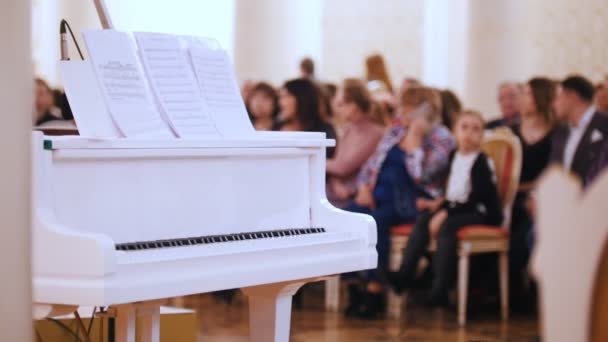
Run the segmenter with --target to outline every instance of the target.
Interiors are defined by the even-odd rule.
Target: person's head
[[[241,85],[241,90],[240,88],[242,98],[246,101],[249,97],[249,95],[253,87],[255,86],[256,82],[252,81],[254,80],[247,79],[243,81]]]
[[[48,83],[40,78],[35,78],[35,109],[39,116],[50,110],[54,105],[54,96],[53,92]]]
[[[351,78],[346,80],[345,79],[337,93],[334,103],[334,111],[337,118],[342,122],[350,122],[358,120],[363,117],[369,115],[372,104],[372,98],[364,82],[358,79]]]
[[[274,88],[269,84],[265,82],[260,82],[253,87],[250,92],[249,97],[247,100],[247,105],[252,121],[265,118],[276,118],[279,110],[278,100],[278,96]]]
[[[366,68],[366,81],[372,81],[376,80],[378,81],[382,81],[389,91],[393,93],[393,87],[384,60],[382,56],[378,54],[374,54],[366,58],[365,62]]]
[[[314,63],[312,59],[308,57],[305,58],[300,61],[300,74],[302,78],[314,78],[315,70]]]
[[[459,151],[465,153],[474,152],[479,150],[481,146],[484,133],[485,122],[482,116],[479,112],[468,110],[466,110],[456,114],[453,124],[453,132]]]
[[[608,80],[597,85],[596,88],[594,99],[595,104],[600,112],[608,113]]]
[[[441,117],[442,115],[442,122],[446,127],[451,128],[454,119],[454,115],[462,110],[461,102],[458,98],[452,91],[448,89],[440,90],[440,94],[442,106]]]
[[[399,94],[405,93],[404,92],[408,89],[412,87],[417,87],[422,86],[422,84],[418,79],[410,77],[407,77],[402,80],[399,90]]]
[[[411,87],[402,94],[401,95],[397,102],[397,113],[401,122],[404,127],[408,127],[411,121],[420,118],[424,118],[428,130],[440,123],[441,119],[441,100],[439,94],[435,89],[428,87]]]
[[[520,90],[517,84],[512,82],[504,82],[499,85],[498,90],[498,101],[500,110],[502,117],[509,120],[514,118],[519,115],[518,110],[518,104],[519,100]]]
[[[534,116],[539,115],[548,123],[552,123],[554,119],[552,107],[555,96],[555,82],[549,79],[542,77],[536,77],[531,79],[523,86],[523,90],[521,96],[520,112],[526,116]]]
[[[307,79],[300,78],[287,81],[279,91],[279,104],[281,112],[281,119],[285,122],[294,120],[300,124],[305,131],[310,128],[317,125],[323,121],[320,112],[320,92],[313,82]]]
[[[323,83],[322,86],[321,86],[324,92],[332,102],[337,93],[337,85],[333,83]]]
[[[573,123],[577,123],[579,118],[588,107],[592,104],[594,95],[594,88],[592,83],[582,76],[574,75],[576,76],[571,76],[562,81],[557,88],[555,99],[553,103],[553,107],[557,119],[564,121],[567,120]]]

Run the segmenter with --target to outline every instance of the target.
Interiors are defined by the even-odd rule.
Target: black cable
[[[75,312],[74,310],[74,315],[79,328],[79,330],[76,330],[79,331],[81,328],[85,336],[85,342],[91,342],[90,337],[87,333],[87,331],[81,318],[77,310]],[[78,333],[77,331],[77,335],[78,335]]]
[[[52,318],[48,318],[46,319],[58,325],[64,330],[77,339],[78,342],[83,342],[80,337],[76,334],[70,328],[60,321]]]
[[[78,43],[68,22],[64,19],[62,19],[60,25],[65,25],[68,29],[74,43],[80,56],[81,60],[84,60],[84,57]]]
[[[87,331],[87,335],[91,336],[90,335],[90,334],[93,324],[95,317],[97,307],[94,307],[93,309],[93,313],[92,313],[90,321],[88,327]]]

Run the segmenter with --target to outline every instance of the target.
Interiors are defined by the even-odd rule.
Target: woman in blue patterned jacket
[[[368,272],[365,278],[365,286],[362,293],[355,285],[349,287],[349,297],[350,303],[346,313],[363,318],[373,318],[383,311],[385,302],[384,291],[385,286],[380,273],[387,269],[389,250],[389,227],[402,223],[415,222],[417,215],[416,200],[421,197],[432,198],[439,195],[441,175],[446,171],[450,152],[456,147],[449,130],[441,124],[441,102],[438,92],[428,87],[413,87],[401,94],[399,98],[395,123],[387,130],[376,151],[363,167],[358,177],[358,189],[354,203],[345,210],[370,214],[377,222],[377,231],[378,269]]]

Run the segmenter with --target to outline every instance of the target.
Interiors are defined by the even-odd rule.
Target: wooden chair
[[[479,225],[464,227],[458,232],[459,245],[458,252],[458,322],[462,327],[466,322],[466,313],[468,293],[469,263],[470,256],[483,253],[499,253],[499,273],[502,319],[508,319],[508,267],[509,227],[512,207],[518,187],[522,158],[521,145],[518,138],[508,129],[498,129],[486,134],[482,148],[494,163],[497,179],[497,184],[505,218],[502,226],[496,227]],[[391,228],[391,248],[390,269],[397,271],[400,265],[403,252],[414,225],[401,225]],[[405,297],[389,293],[388,315],[396,318],[400,317]],[[434,251],[434,243],[431,243],[430,251]]]
[[[582,197],[580,184],[562,170],[551,169],[541,179],[537,192],[536,243],[532,256],[531,267],[539,285],[542,341],[608,341],[608,271],[608,211],[604,202],[608,197],[608,173],[602,174]]]

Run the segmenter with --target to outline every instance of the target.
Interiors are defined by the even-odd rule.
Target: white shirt
[[[574,157],[579,144],[596,110],[596,107],[592,105],[585,111],[582,117],[576,126],[569,125],[569,134],[568,139],[565,146],[564,152],[563,165],[565,169],[570,170],[571,168]]]
[[[465,155],[458,152],[456,152],[451,165],[446,192],[446,201],[453,202],[463,203],[467,202],[471,191],[471,170],[480,152],[470,153]]]

